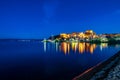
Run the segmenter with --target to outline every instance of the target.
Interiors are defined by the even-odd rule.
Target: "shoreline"
[[[108,59],[103,62],[98,64],[95,66],[87,70],[81,74],[72,79],[73,80],[96,80],[97,79],[102,80],[106,78],[108,77],[106,76],[108,76],[110,71],[118,65],[120,65],[120,64],[117,63],[120,61],[120,51],[118,52],[114,55]]]
[[[40,42],[53,42],[51,43],[55,42],[53,43],[62,42],[70,42],[68,43],[74,42],[87,43],[92,43],[99,44],[103,43],[114,44],[120,44],[120,40],[116,40],[108,41],[99,41],[101,40],[97,41],[92,40],[88,41],[84,41],[76,40],[69,41],[71,40],[58,40],[54,39],[56,40],[44,39]]]

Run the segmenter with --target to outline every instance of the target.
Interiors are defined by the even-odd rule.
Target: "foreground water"
[[[99,63],[104,61],[112,56],[117,52],[120,50],[120,46],[119,44],[109,45],[107,43],[103,43],[98,45],[97,44],[81,43],[74,43],[76,42],[70,43],[63,42],[61,43],[42,43],[38,41],[31,41],[33,42],[27,41],[0,41],[0,80],[71,80],[76,76],[95,65]]]

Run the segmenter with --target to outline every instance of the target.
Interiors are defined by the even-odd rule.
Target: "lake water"
[[[65,42],[59,43],[44,43],[37,41],[31,41],[33,42],[27,41],[0,41],[0,80],[71,80],[75,77],[79,75],[86,70],[94,66],[99,63],[104,61],[112,56],[117,52],[120,50],[120,46],[119,44],[113,45],[108,45],[107,43],[103,43],[98,45],[97,44],[81,43],[74,43],[76,42],[70,43]]]

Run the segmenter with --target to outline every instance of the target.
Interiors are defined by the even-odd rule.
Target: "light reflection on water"
[[[70,53],[71,51],[75,53],[78,51],[78,53],[82,54],[86,52],[90,52],[89,53],[93,54],[96,48],[99,47],[101,51],[105,48],[106,48],[108,47],[108,43],[102,43],[98,45],[94,43],[93,44],[89,43],[74,42],[69,43],[71,42],[54,43],[48,43],[48,46],[46,42],[44,42],[44,52],[52,50],[48,48],[50,47],[54,47],[53,50],[55,49],[56,53],[57,52],[61,51],[64,52],[65,55]],[[115,46],[116,48],[120,46],[120,45],[116,44]]]
[[[55,43],[43,42],[45,43],[37,42],[16,42],[12,41],[14,42],[0,42],[0,53],[1,51],[0,58],[0,62],[1,68],[0,66],[1,77],[3,78],[4,76],[5,80],[30,80],[32,76],[32,80],[55,80],[71,80],[76,76],[80,74],[86,70],[104,61],[109,58],[115,54],[120,50],[120,44],[116,44],[112,45],[106,43],[96,44],[85,43],[75,42],[70,43],[70,42]],[[4,80],[2,79],[0,79],[0,80]],[[7,74],[7,78],[6,76]]]
[[[79,74],[88,69],[92,67],[93,66],[97,65],[97,64],[106,60],[117,52],[120,48],[120,44],[114,44],[102,43],[98,44],[92,43],[88,43],[82,42],[84,43],[78,42],[69,42],[53,43],[45,42],[44,45],[44,52],[50,54],[48,53],[52,53],[50,56],[50,57],[53,56],[52,54],[57,55],[59,55],[60,57],[61,53],[65,53],[64,54],[61,58],[57,57],[58,65],[60,60],[61,61],[63,60],[62,64],[60,65],[64,65],[66,64],[68,65],[64,67],[72,66],[68,68],[71,68],[72,67],[72,68],[74,73],[75,71],[76,75],[72,77],[72,78],[78,75],[77,72],[79,70],[78,74],[79,72]],[[70,75],[71,74],[73,73],[71,72],[70,74],[70,71],[68,70],[69,73],[66,73]],[[66,71],[63,69],[62,68],[61,71],[63,70],[63,73]],[[65,61],[69,61],[68,62],[64,64]],[[74,66],[74,70],[73,68],[73,66],[71,65],[75,64]],[[67,78],[69,78],[68,80],[70,79],[70,76]],[[77,68],[75,67],[80,66]],[[67,64],[69,63],[70,65]],[[67,67],[66,70],[68,69]],[[55,63],[54,65],[56,65]],[[78,70],[75,70],[76,69]]]

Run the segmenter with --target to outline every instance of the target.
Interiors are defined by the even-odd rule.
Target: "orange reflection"
[[[62,42],[61,45],[61,50],[66,54],[70,52],[70,44],[66,42]]]
[[[83,53],[85,49],[85,43],[79,43],[78,46],[79,48],[78,49],[79,53]]]
[[[66,42],[62,42],[61,45],[61,49],[66,55],[68,53],[69,54],[71,48],[72,50],[72,51],[76,52],[78,48],[78,52],[82,54],[83,53],[86,51],[91,53],[92,54],[96,48],[96,44],[84,43],[82,43],[72,42],[70,46],[70,43]]]
[[[90,47],[90,53],[93,53],[96,47],[96,44],[91,44]]]
[[[94,49],[92,45],[90,47],[90,53],[93,53]]]
[[[69,43],[67,44],[68,54],[70,51],[70,44]]]
[[[67,43],[65,42],[64,41],[61,45],[62,52],[63,51],[66,55],[67,51]]]
[[[77,42],[73,42],[71,43],[72,47],[72,49],[75,53],[76,52],[78,47],[78,43]]]
[[[64,52],[65,55],[70,53],[70,51],[74,51],[75,54],[77,51],[82,54],[82,53],[87,52],[91,53],[92,54],[93,53],[97,46],[96,44],[85,43],[83,42],[84,43],[78,42],[63,42],[59,43],[55,43],[54,45],[55,49],[56,52],[60,51]],[[44,52],[46,52],[47,48],[51,48],[49,46],[48,47],[46,42],[44,42]],[[100,46],[101,49],[106,47],[109,45],[106,43],[102,43]]]
[[[78,43],[75,43],[74,52],[76,52],[78,47]]]
[[[96,44],[92,44],[94,49],[97,47]]]
[[[90,43],[86,43],[85,48],[88,53],[90,48]]]

